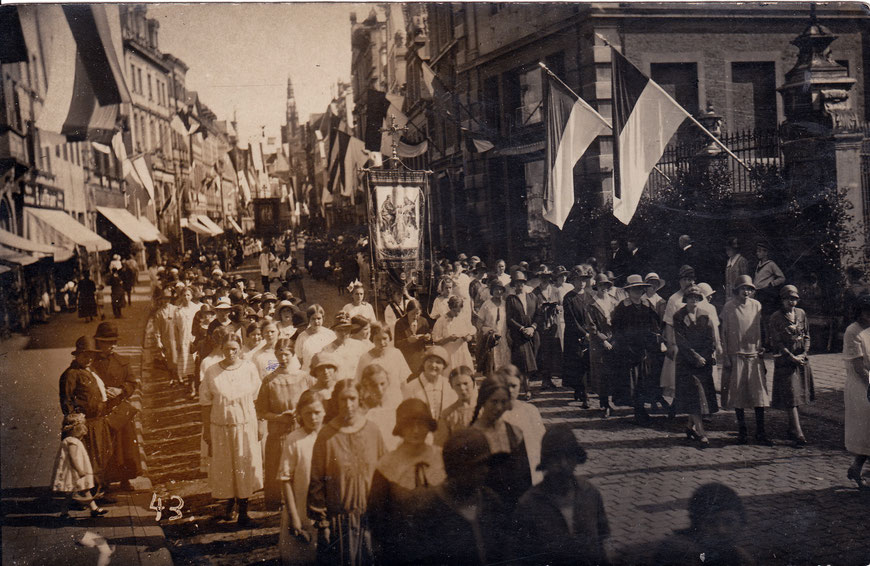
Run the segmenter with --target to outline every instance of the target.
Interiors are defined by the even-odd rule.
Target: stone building
[[[543,220],[545,137],[541,61],[609,120],[611,111],[610,44],[660,85],[693,115],[710,108],[723,117],[723,134],[774,132],[788,115],[778,89],[798,59],[798,47],[791,43],[809,24],[808,4],[737,5],[707,4],[702,6],[647,3],[532,4],[429,4],[426,49],[429,64],[452,96],[421,106],[416,115],[428,115],[427,134],[432,141],[428,155],[429,168],[433,169],[433,219],[443,227],[437,246],[491,258],[570,261],[604,250],[612,223],[593,222],[581,213],[591,207],[607,207],[612,189],[612,140],[602,135],[575,169],[575,199],[578,204],[562,232]],[[818,18],[837,38],[829,45],[835,61],[855,82],[848,94],[857,122],[863,122],[868,91],[866,75],[867,16],[860,4],[834,3],[819,7]],[[469,151],[468,138],[479,135],[487,136],[496,146],[488,151]],[[683,125],[674,142],[693,136],[691,126]]]

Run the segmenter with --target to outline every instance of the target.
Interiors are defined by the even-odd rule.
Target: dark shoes
[[[795,448],[802,448],[807,445],[807,441],[804,435],[796,435],[793,431],[789,430],[787,434],[788,439],[792,441]]]
[[[746,427],[740,427],[738,433],[737,443],[740,445],[744,445],[748,443],[748,435]]]
[[[99,508],[90,511],[90,515],[93,519],[94,518],[100,517],[105,515],[109,512],[106,509],[97,507]]]
[[[756,433],[755,437],[755,441],[757,444],[766,446],[770,447],[774,445],[772,441],[767,437],[765,433]]]
[[[847,472],[847,478],[856,482],[858,489],[863,490],[868,489],[868,487],[865,483],[861,474],[860,469],[850,466]]]
[[[249,515],[240,513],[237,520],[237,526],[244,528],[256,528],[258,524],[252,519],[251,519]]]

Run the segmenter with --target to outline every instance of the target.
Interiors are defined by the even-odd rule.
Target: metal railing
[[[783,163],[779,133],[775,130],[759,132],[752,130],[723,133],[719,138],[733,153],[749,166],[752,171],[748,170],[723,152],[720,157],[727,162],[727,170],[731,173],[732,191],[736,194],[748,195],[757,191],[763,175],[758,174],[772,169],[781,170]],[[672,181],[689,172],[693,164],[707,158],[704,151],[710,144],[711,139],[698,137],[687,141],[683,139],[676,139],[669,144],[657,165],[659,172],[653,171],[648,182],[649,194],[654,195],[669,184],[668,179]]]

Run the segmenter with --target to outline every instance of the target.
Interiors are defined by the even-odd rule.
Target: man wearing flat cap
[[[105,384],[107,397],[106,405],[107,417],[112,437],[113,452],[106,469],[106,485],[113,482],[120,482],[120,490],[131,490],[130,480],[138,477],[141,467],[138,442],[134,424],[135,412],[128,400],[139,386],[138,380],[134,377],[127,360],[113,351],[119,337],[117,325],[113,322],[105,321],[98,326],[94,338],[99,351],[93,363],[93,369]]]

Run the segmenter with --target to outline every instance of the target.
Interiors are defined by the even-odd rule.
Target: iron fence
[[[726,147],[747,165],[748,169],[722,151],[720,158],[727,161],[727,170],[731,173],[732,191],[736,194],[751,194],[757,191],[763,175],[757,174],[762,171],[781,170],[783,163],[779,133],[775,131],[762,131],[747,130],[722,134],[719,138]],[[704,155],[712,140],[706,137],[702,139],[697,137],[688,140],[678,137],[670,143],[650,176],[647,188],[653,196],[659,191],[683,175],[688,174],[695,163],[708,158]]]

